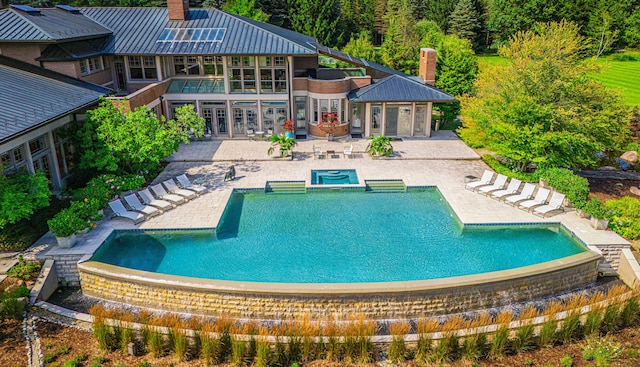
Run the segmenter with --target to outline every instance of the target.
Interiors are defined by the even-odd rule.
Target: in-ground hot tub
[[[358,178],[355,169],[334,169],[330,170],[311,170],[311,185],[336,185],[355,184],[359,184]]]
[[[379,319],[443,314],[497,306],[558,293],[593,282],[596,278],[599,255],[590,252],[559,225],[532,226],[527,225],[462,227],[436,188],[391,194],[352,192],[311,193],[302,195],[267,195],[256,191],[234,192],[217,231],[152,231],[114,232],[89,261],[79,264],[83,290],[88,295],[106,299],[167,310],[260,319],[296,317],[307,314],[317,318],[336,313],[364,313],[368,318]]]

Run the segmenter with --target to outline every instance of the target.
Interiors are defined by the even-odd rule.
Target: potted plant
[[[76,234],[81,230],[88,227],[88,222],[86,219],[79,217],[75,210],[71,208],[66,208],[57,213],[52,219],[47,221],[50,230],[56,237],[59,246],[63,248],[70,248],[77,242]]]
[[[334,132],[339,125],[339,123],[336,112],[323,112],[321,121],[318,124],[318,128],[322,131],[326,133],[327,138],[329,141],[333,141]]]
[[[594,229],[599,230],[604,230],[608,228],[609,218],[611,214],[611,210],[599,199],[596,197],[594,197],[584,205],[583,210],[591,215],[591,225]]]
[[[283,127],[284,135],[289,138],[294,138],[294,132],[295,128],[294,127],[294,123],[293,119],[288,119],[290,120],[285,121],[283,125]]]
[[[275,147],[279,147],[279,156],[284,157],[291,156],[293,159],[293,154],[292,149],[298,143],[292,138],[288,137],[283,134],[273,135],[268,139],[271,141],[271,145],[268,150],[268,154],[271,155]]]
[[[384,156],[389,157],[393,154],[393,147],[391,144],[391,139],[382,135],[375,137],[372,135],[368,138],[369,142],[365,151],[373,157],[380,157]]]

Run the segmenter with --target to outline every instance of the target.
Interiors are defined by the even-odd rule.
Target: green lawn
[[[620,92],[629,106],[640,106],[640,61],[620,61],[613,60],[612,56],[597,59],[597,63],[604,65],[601,74],[595,74],[592,76],[606,86]],[[478,60],[480,68],[507,65],[509,60],[500,56],[490,55],[479,55]],[[635,52],[630,54],[634,55],[640,60],[640,53]]]
[[[597,62],[605,66],[601,73],[592,76],[606,86],[622,93],[627,104],[631,106],[640,106],[640,61],[617,61],[613,60],[609,57],[599,59]]]

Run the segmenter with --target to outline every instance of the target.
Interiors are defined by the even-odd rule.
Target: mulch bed
[[[590,188],[592,196],[595,196],[602,200],[617,199],[626,196],[634,197],[640,199],[640,196],[631,193],[630,188],[633,186],[640,188],[640,180],[627,180],[603,178],[588,178]]]

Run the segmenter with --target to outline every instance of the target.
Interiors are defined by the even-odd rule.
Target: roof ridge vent
[[[80,14],[80,10],[76,8],[69,5],[61,4],[57,5],[54,6],[57,8],[66,11],[73,14]]]
[[[28,14],[40,14],[40,10],[37,9],[27,5],[13,4],[11,4],[10,7],[17,10],[24,12]]]

